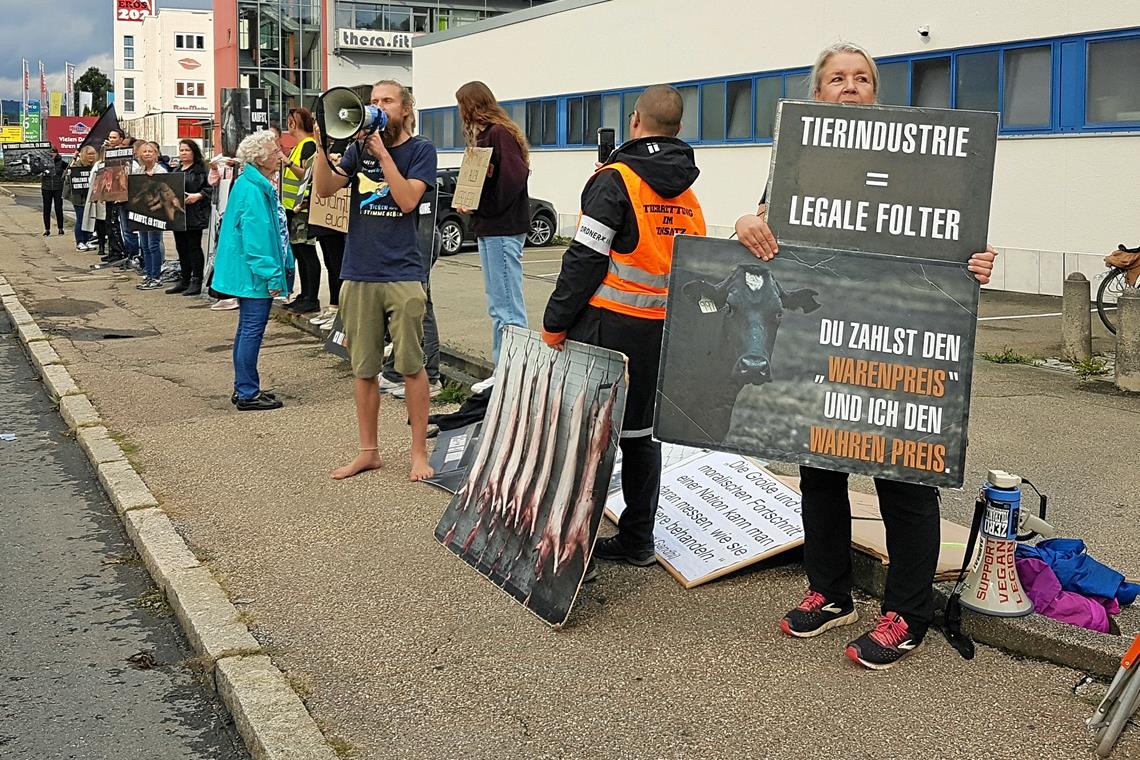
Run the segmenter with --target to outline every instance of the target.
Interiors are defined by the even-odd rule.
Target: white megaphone
[[[364,103],[352,90],[342,87],[335,87],[323,93],[317,100],[315,113],[322,135],[329,140],[343,140],[352,139],[362,134],[366,135],[383,129],[387,126],[388,118],[384,110],[376,106]]]
[[[1055,529],[1044,520],[1047,498],[1041,495],[1040,518],[1020,509],[1022,477],[999,470],[989,470],[987,480],[978,498],[978,508],[984,510],[979,532],[981,543],[971,570],[963,585],[960,600],[962,606],[987,615],[1010,617],[1022,616],[1031,613],[1034,607],[1021,584],[1015,565],[1015,549],[1018,540],[1027,540],[1038,534],[1047,537],[1055,536]]]

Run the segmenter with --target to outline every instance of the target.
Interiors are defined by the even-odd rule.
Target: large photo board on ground
[[[675,242],[654,435],[662,440],[776,460],[933,485],[958,487],[963,481],[979,285],[965,266],[972,252],[984,250],[996,125],[994,114],[782,102],[768,217],[781,245],[776,258],[764,263],[733,241],[680,237]],[[842,141],[835,133],[843,119],[868,120],[870,128],[846,125]],[[942,165],[959,161],[956,172]]]
[[[552,626],[561,626],[568,617],[583,578],[603,511],[624,411],[627,361],[620,353],[569,341],[561,353],[546,346],[537,333],[510,326],[505,332],[492,395],[479,437],[467,445],[476,447],[466,480],[450,503],[435,531],[436,539],[497,586]]]

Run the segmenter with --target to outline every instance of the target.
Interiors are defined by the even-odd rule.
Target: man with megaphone
[[[437,152],[429,140],[411,135],[414,101],[410,90],[393,80],[383,80],[373,85],[370,109],[341,87],[323,94],[318,106],[317,151],[313,176],[314,190],[319,197],[329,197],[346,186],[351,186],[350,218],[341,273],[340,311],[354,377],[354,389],[360,448],[352,462],[331,472],[333,479],[343,479],[383,466],[378,450],[379,375],[384,362],[385,332],[391,334],[396,371],[404,376],[405,396],[412,436],[410,480],[420,480],[432,475],[426,444],[429,391],[422,344],[427,272],[417,245],[417,210],[423,194],[436,181]],[[353,138],[335,167],[329,159],[324,130],[333,138]]]

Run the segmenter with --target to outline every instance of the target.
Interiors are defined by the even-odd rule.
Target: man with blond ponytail
[[[489,314],[492,321],[492,359],[497,364],[503,327],[507,325],[527,326],[527,317],[522,288],[522,253],[526,235],[530,226],[530,211],[527,181],[529,173],[529,152],[526,138],[482,81],[472,81],[463,86],[455,93],[468,147],[491,147],[493,152],[477,210],[459,208],[459,212],[472,214],[472,227],[478,243]]]

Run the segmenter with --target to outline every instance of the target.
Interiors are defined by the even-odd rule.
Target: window
[[[778,75],[757,79],[755,85],[756,94],[755,103],[755,136],[759,139],[769,139],[773,137],[777,103],[783,94],[783,80]]]
[[[701,102],[701,126],[700,141],[723,141],[725,137],[725,82],[715,82],[701,86],[700,98]]]
[[[179,139],[204,139],[204,134],[203,125],[199,119],[191,118],[179,118],[177,121],[177,130]]]
[[[526,102],[525,116],[526,123],[525,132],[528,142],[532,146],[538,146],[542,144],[542,114],[540,101],[535,100]]]
[[[914,60],[912,72],[912,105],[921,107],[950,108],[950,57]]]
[[[133,112],[135,109],[135,81],[133,77],[128,77],[123,79],[123,103],[125,112]]]
[[[737,80],[728,82],[727,89],[727,107],[728,131],[727,138],[732,139],[750,139],[752,135],[752,80]]]
[[[134,61],[135,56],[134,35],[125,35],[123,39],[123,68],[127,70],[131,70],[135,68]]]
[[[547,100],[530,100],[525,103],[525,132],[528,142],[531,146],[556,145],[558,141],[557,107],[559,102],[555,99]]]
[[[1140,79],[1140,38],[1124,39],[1093,42],[1088,45],[1088,79],[1086,101],[1086,123],[1112,124],[1126,122],[1140,122],[1140,88],[1137,84]]]
[[[189,81],[181,80],[176,82],[176,94],[178,97],[205,98],[205,83],[202,81]]]
[[[683,102],[683,112],[681,130],[678,137],[683,140],[691,142],[699,139],[699,87],[695,86],[686,86],[678,88],[681,94]]]
[[[791,99],[808,100],[812,98],[811,76],[810,69],[796,72],[790,72],[784,75],[785,85],[785,98]]]
[[[885,105],[910,105],[909,90],[910,66],[909,62],[896,62],[878,65],[879,84],[878,89],[878,102]]]
[[[956,108],[987,111],[999,111],[998,80],[999,54],[995,51],[957,56],[956,93]]]
[[[585,143],[585,119],[583,99],[579,97],[567,99],[567,128],[566,143],[572,145],[580,145]]]
[[[622,121],[621,100],[620,95],[614,94],[609,94],[602,97],[602,122],[601,126],[615,129],[616,133],[616,139],[620,141],[622,133]]]
[[[1007,127],[1049,127],[1051,123],[1052,101],[1052,80],[1051,45],[1011,49],[1005,51],[1004,100],[1002,111],[1002,124]]]
[[[622,100],[620,120],[620,129],[616,130],[619,140],[624,141],[631,139],[629,132],[629,116],[636,108],[636,103],[643,90],[637,90],[629,92],[622,93]]]
[[[205,40],[204,35],[179,33],[175,35],[175,48],[179,50],[205,50]]]
[[[584,139],[586,144],[596,144],[597,132],[601,125],[602,98],[599,96],[592,96],[583,98],[585,109],[585,122]]]
[[[557,100],[551,99],[543,102],[543,138],[542,143],[545,145],[554,145],[558,143],[558,135]]]

